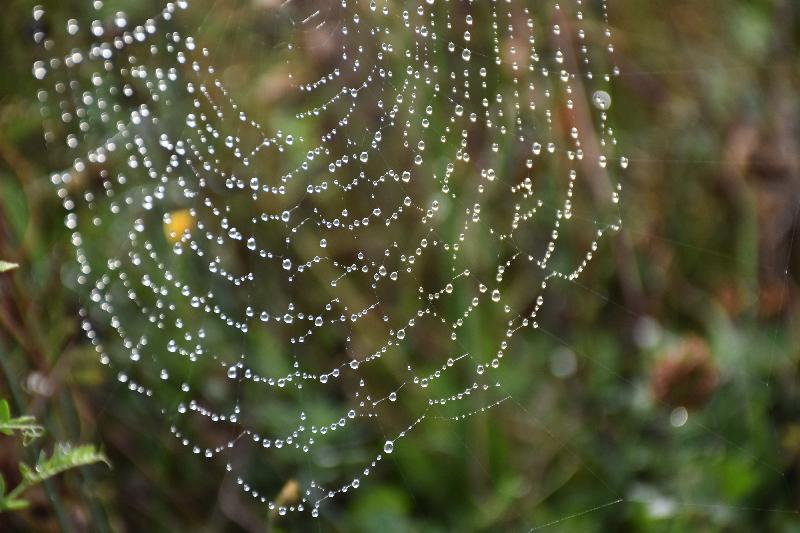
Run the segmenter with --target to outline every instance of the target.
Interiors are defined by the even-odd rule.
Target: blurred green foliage
[[[1,530],[258,531],[267,523],[280,531],[524,531],[544,526],[551,531],[800,531],[800,328],[798,216],[800,205],[800,31],[800,6],[792,0],[614,0],[609,13],[622,75],[613,82],[613,125],[631,164],[624,176],[623,233],[602,248],[587,274],[560,295],[553,326],[530,335],[516,364],[504,370],[501,378],[513,399],[487,416],[427,427],[410,446],[399,447],[373,480],[311,523],[306,517],[268,517],[239,498],[221,464],[208,466],[167,438],[164,419],[103,372],[78,326],[76,295],[66,288],[71,254],[60,206],[47,177],[52,170],[45,153],[31,68],[34,59],[30,3],[8,0],[0,17],[0,62],[6,75],[0,77],[0,257],[21,266],[0,275],[0,394],[14,399],[15,411],[33,414],[57,440],[102,442],[116,469],[67,473],[48,495],[31,490],[31,510],[0,520]],[[213,46],[229,82],[239,81],[245,105],[268,107],[261,118],[273,129],[298,129],[292,118],[275,108],[284,94],[279,74],[263,52],[277,33],[269,2],[217,0],[210,15],[197,20],[198,35]],[[0,469],[7,480],[14,477],[19,451],[0,440]],[[89,10],[89,2],[49,2],[48,9],[63,18]],[[277,405],[264,407],[266,417],[282,415]],[[309,408],[326,410],[324,397]],[[277,355],[272,367],[288,363]]]
[[[7,487],[5,478],[0,474],[0,514],[22,510],[30,507],[30,502],[23,497],[24,493],[34,487],[45,484],[52,478],[69,470],[101,462],[109,464],[104,455],[92,445],[73,446],[63,443],[57,443],[52,454],[48,456],[44,451],[40,451],[38,458],[32,467],[22,461],[18,464],[20,480],[13,488]],[[0,402],[0,434],[10,436],[21,433],[23,446],[28,446],[43,435],[45,429],[37,423],[34,417],[27,415],[12,417],[8,402],[2,398]]]

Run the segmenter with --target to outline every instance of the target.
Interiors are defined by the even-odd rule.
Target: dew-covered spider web
[[[77,261],[73,270],[81,301],[81,322],[104,367],[163,419],[164,431],[199,461],[221,461],[244,494],[281,514],[303,511],[313,514],[347,492],[365,488],[387,459],[433,425],[454,424],[471,416],[489,416],[509,398],[500,372],[535,354],[518,346],[551,317],[547,312],[588,268],[604,237],[620,227],[618,169],[628,163],[618,152],[608,113],[616,70],[605,0],[524,1],[520,0],[372,0],[243,2],[253,13],[248,25],[231,29],[250,59],[245,66],[233,47],[203,40],[203,28],[215,15],[215,2],[94,1],[91,20],[57,19],[42,6],[33,10],[42,59],[34,64],[47,138],[55,153],[69,153],[64,170],[51,177],[64,206]],[[298,479],[301,497],[290,505],[274,498],[286,478]]]

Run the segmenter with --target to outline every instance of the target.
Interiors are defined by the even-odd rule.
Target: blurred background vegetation
[[[529,357],[520,358],[504,377],[515,398],[489,415],[431,428],[395,454],[370,483],[312,523],[300,517],[267,517],[244,501],[220,465],[198,460],[167,436],[165,420],[101,369],[78,324],[76,294],[65,287],[65,265],[73,261],[60,205],[47,176],[54,170],[47,162],[31,69],[34,59],[30,2],[5,0],[0,21],[0,215],[0,259],[20,264],[20,268],[0,275],[0,395],[11,401],[13,413],[37,416],[54,440],[101,444],[114,470],[86,468],[66,475],[46,491],[29,493],[33,508],[0,518],[0,531],[263,531],[267,523],[277,531],[524,531],[541,526],[560,531],[800,531],[800,304],[798,297],[800,178],[800,4],[792,0],[610,0],[610,17],[621,74],[613,84],[613,123],[630,166],[624,174],[623,231],[605,244],[579,285],[558,295],[558,327],[528,335]],[[267,20],[274,3],[267,0],[218,0],[196,34],[249,76],[256,73],[264,52],[231,34],[221,22]],[[248,94],[250,104],[276,105],[285,93],[285,73],[264,68]],[[10,439],[0,438],[0,470],[10,486],[20,477],[15,467],[26,451]],[[86,14],[90,2],[50,2],[61,13]],[[286,480],[285,497],[291,497],[292,481]]]

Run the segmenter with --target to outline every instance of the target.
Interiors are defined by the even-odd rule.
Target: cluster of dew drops
[[[106,347],[87,307],[80,310],[82,326],[104,365],[119,369],[117,379],[134,392],[153,399],[158,391],[136,381],[123,366],[168,357],[214,360],[227,380],[280,388],[332,383],[399,348],[426,320],[446,325],[455,348],[462,328],[479,305],[504,305],[501,281],[513,264],[528,261],[544,274],[532,311],[518,313],[507,302],[502,309],[510,317],[495,354],[487,358],[467,351],[446,360],[433,373],[420,373],[409,363],[408,378],[387,394],[372,397],[363,378],[353,396],[356,405],[337,419],[316,426],[300,411],[298,425],[283,436],[267,436],[241,424],[243,406],[237,402],[231,412],[218,412],[194,398],[161,411],[173,421],[192,414],[220,424],[240,424],[235,437],[216,446],[201,446],[173,423],[169,432],[184,446],[200,457],[228,456],[245,439],[263,448],[293,448],[306,454],[328,433],[345,431],[351,421],[377,419],[376,407],[397,402],[408,389],[425,389],[454,366],[472,364],[476,380],[450,396],[429,399],[427,409],[400,433],[386,439],[372,459],[348,482],[329,488],[311,480],[297,504],[283,505],[251,485],[229,459],[226,464],[244,493],[282,514],[309,509],[317,517],[322,503],[357,487],[423,420],[460,420],[486,412],[509,397],[454,416],[437,415],[437,406],[464,401],[476,392],[501,386],[490,382],[518,331],[538,327],[537,318],[550,280],[576,280],[590,262],[605,232],[619,230],[619,222],[601,226],[579,265],[564,273],[549,266],[557,250],[559,225],[572,218],[572,194],[585,155],[577,127],[560,144],[551,124],[557,97],[534,86],[534,77],[559,86],[571,110],[578,82],[594,82],[589,45],[582,25],[585,0],[572,0],[578,46],[575,55],[585,73],[570,73],[564,63],[568,52],[558,47],[551,58],[542,57],[534,36],[540,24],[522,1],[489,1],[490,20],[476,20],[470,0],[419,0],[412,11],[388,1],[370,0],[369,14],[359,13],[350,0],[341,0],[342,25],[329,24],[321,9],[306,13],[296,30],[340,31],[342,48],[338,65],[315,80],[299,83],[288,74],[297,91],[313,104],[294,115],[298,122],[336,116],[335,125],[313,140],[282,130],[269,134],[235,102],[209,62],[209,53],[193,37],[161,28],[190,5],[178,0],[136,24],[122,12],[84,24],[72,18],[66,22],[66,36],[91,35],[94,45],[63,51],[41,30],[34,37],[49,58],[34,62],[32,74],[44,87],[39,91],[47,142],[64,144],[74,158],[70,169],[50,176],[64,207],[78,268],[77,283],[88,289],[87,305],[107,318],[102,330],[113,332],[107,342],[120,345],[129,360],[119,364]],[[480,280],[468,269],[453,267],[452,278],[443,287],[425,288],[413,276],[422,256],[439,253],[457,263],[463,244],[486,218],[479,201],[466,211],[458,238],[451,243],[437,233],[446,198],[457,198],[452,185],[470,164],[476,151],[469,145],[470,125],[479,123],[490,136],[484,143],[493,154],[507,141],[526,145],[531,153],[525,164],[530,171],[538,157],[563,154],[572,162],[564,204],[557,209],[550,239],[539,253],[521,250],[497,262],[494,280]],[[231,331],[246,335],[259,324],[285,330],[290,345],[312,343],[319,328],[349,326],[375,315],[389,328],[383,345],[319,372],[304,371],[296,358],[291,372],[278,376],[261,375],[249,366],[247,354],[233,360],[206,348],[206,330],[176,313],[179,299]],[[325,262],[337,274],[327,282],[332,296],[322,310],[303,310],[292,302],[284,310],[248,300],[244,310],[227,309],[214,291],[195,292],[157,251],[140,212],[160,211],[175,256],[190,256],[206,263],[209,276],[242,293],[261,280],[258,268],[241,274],[212,252],[212,245],[244,248],[254,261],[277,265],[286,282],[302,286],[304,277]],[[333,216],[300,204],[253,215],[251,223],[285,235],[286,250],[301,227],[313,227],[319,234],[317,255],[305,258],[262,245],[253,230],[234,226],[230,205],[217,203],[209,192],[212,183],[221,185],[232,195],[248,195],[255,202],[264,197],[285,198],[290,187],[302,186],[308,196],[361,194],[375,200],[375,190],[392,185],[406,191],[391,208],[377,205],[367,214],[357,215],[346,204]],[[481,168],[473,190],[477,198],[504,187],[517,202],[509,226],[488,228],[496,240],[509,241],[541,212],[532,171],[522,183],[510,185],[496,168]],[[360,275],[366,280],[365,292],[387,283],[406,290],[415,284],[421,306],[408,317],[391,317],[378,300],[361,309],[351,309],[337,288]],[[414,219],[424,235],[407,251],[394,242],[377,258],[360,249],[350,264],[325,254],[338,239],[356,239],[370,231],[392,234],[403,217]],[[85,247],[82,225],[98,228],[124,214],[133,214],[126,251],[97,265]],[[606,169],[616,139],[606,117],[613,101],[606,89],[593,90],[590,101],[597,113],[598,167]],[[159,347],[129,331],[117,308],[131,304],[155,328],[173,327],[184,333]],[[294,155],[301,146],[307,153],[291,170],[273,178],[262,178],[254,162],[260,152]],[[459,319],[447,320],[434,305],[454,293],[456,281],[473,283],[475,294]],[[186,134],[169,135],[158,113],[179,97],[194,103],[185,119]],[[103,192],[81,191],[78,176],[89,167],[118,159],[122,153],[125,169],[102,169]],[[373,172],[388,130],[401,130],[402,146],[389,147],[409,161],[387,161],[385,171]],[[435,141],[456,148],[440,173],[428,168],[425,158]],[[245,146],[238,135],[224,132],[222,120],[230,116],[259,135],[256,146]],[[372,130],[351,123],[358,107],[375,100],[380,124]],[[487,79],[499,67],[511,74],[511,89],[488,96]],[[167,185],[178,186],[191,207],[178,213],[165,210]],[[254,172],[247,177],[228,172],[216,154],[224,148]],[[422,179],[434,179],[442,193],[432,198],[416,198],[410,187]],[[472,50],[472,32],[492,31],[492,55]],[[155,370],[159,380],[174,385],[189,398],[193,388],[163,368]],[[156,168],[150,135],[170,155],[165,168]],[[607,53],[613,53],[606,6],[602,1]],[[540,37],[557,39],[563,30],[555,21]],[[338,84],[343,86],[320,104],[313,96]],[[129,300],[118,305],[111,291],[122,286]],[[144,86],[147,103],[130,104],[138,91]],[[376,42],[376,54],[365,54],[363,42]],[[33,12],[37,24],[46,14],[38,5]],[[351,151],[344,153],[332,143],[339,138]],[[446,62],[436,59],[441,48],[451,55]],[[619,202],[620,185],[614,186],[611,201]],[[526,118],[532,114],[541,121],[532,128]],[[147,67],[147,60],[159,59],[161,68]],[[100,14],[105,2],[95,0],[92,7]],[[362,81],[347,86],[343,80],[359,77]],[[98,143],[96,130],[110,133]],[[626,169],[629,160],[618,157],[619,166]],[[92,72],[84,81],[75,72]],[[607,85],[616,69],[601,79]],[[422,88],[434,96],[425,102]],[[559,2],[549,6],[560,13]]]

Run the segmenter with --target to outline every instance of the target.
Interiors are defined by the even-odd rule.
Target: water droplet
[[[684,407],[677,407],[673,409],[670,415],[670,423],[673,427],[678,428],[684,426],[688,420],[688,410]]]
[[[601,110],[608,110],[611,106],[611,97],[609,93],[603,90],[599,90],[594,92],[592,97],[592,101],[595,107]]]

